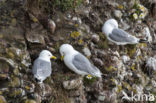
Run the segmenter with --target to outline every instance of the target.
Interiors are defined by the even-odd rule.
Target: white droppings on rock
[[[73,17],[72,20],[77,22],[78,24],[82,24],[82,20],[81,19],[77,17]]]
[[[144,28],[142,33],[145,34],[146,37],[148,42],[152,42],[152,35],[151,37],[150,31],[148,27],[146,27]]]
[[[152,70],[156,71],[156,58],[152,57],[148,58],[148,60],[146,62],[146,66],[148,69],[152,69]]]
[[[83,51],[86,56],[89,57],[91,56],[91,52],[88,47],[84,47],[86,48],[83,48]]]
[[[153,78],[151,81],[152,85],[152,87],[156,88],[156,82]]]
[[[92,35],[92,40],[94,43],[98,43],[100,39],[99,35],[95,34]]]
[[[123,55],[122,58],[123,63],[128,63],[126,62],[130,61],[130,57],[126,55]]]
[[[71,19],[72,15],[71,17],[71,14],[67,14],[66,17],[69,19]]]

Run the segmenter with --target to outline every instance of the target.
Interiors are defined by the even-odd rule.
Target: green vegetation
[[[55,5],[54,3],[55,7],[59,7],[60,9],[64,11],[70,9],[70,8],[74,8],[78,6],[82,3],[82,0],[55,0]]]
[[[53,11],[52,10],[56,9],[60,9],[61,11],[65,11],[71,9],[73,9],[79,6],[83,1],[84,0],[49,0],[51,1],[44,0],[40,0],[40,4],[39,2],[40,6],[40,8],[45,9],[45,11],[49,13]]]
[[[96,77],[89,74],[85,76],[84,76],[83,80],[85,85],[89,85],[95,82],[97,79]]]

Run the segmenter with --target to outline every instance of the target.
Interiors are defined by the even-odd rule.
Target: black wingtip
[[[41,82],[41,80],[37,79],[36,77],[35,80],[37,82]]]
[[[148,43],[148,41],[144,39],[140,39],[139,42],[140,43]]]

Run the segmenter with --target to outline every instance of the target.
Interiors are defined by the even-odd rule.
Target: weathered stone
[[[100,39],[99,35],[95,34],[93,35],[92,36],[92,40],[94,43],[98,43]]]
[[[152,69],[152,70],[156,71],[156,58],[151,57],[149,58],[148,58],[146,62],[146,66],[148,69]]]
[[[91,53],[88,47],[84,47],[86,48],[83,48],[83,51],[86,56],[89,57],[91,56]]]
[[[75,79],[68,81],[64,81],[63,83],[63,87],[68,90],[73,89],[78,89],[82,84],[82,79],[80,78],[76,79]]]
[[[11,79],[10,86],[12,87],[16,87],[20,86],[20,79],[17,77],[12,76]]]
[[[45,44],[44,37],[45,36],[40,35],[34,31],[29,31],[26,33],[26,37],[28,41],[28,42],[33,43],[43,44],[44,45]]]
[[[0,95],[0,103],[7,103],[6,99],[5,98],[5,97]]]
[[[25,91],[22,89],[20,88],[18,89],[14,88],[16,89],[10,90],[9,95],[11,97],[16,97],[25,95]]]
[[[99,66],[103,66],[104,64],[102,60],[98,58],[94,58],[93,60],[95,65]]]
[[[82,24],[81,18],[77,17],[73,17],[72,20],[78,24]]]
[[[49,19],[48,22],[48,27],[51,33],[53,34],[55,30],[56,26],[55,22],[53,20]]]
[[[45,97],[50,96],[52,92],[52,91],[51,87],[47,84],[45,84],[45,90],[43,92]]]
[[[121,11],[119,10],[115,10],[114,12],[114,16],[119,19],[121,19],[122,15],[123,15]]]
[[[80,90],[75,90],[77,91],[73,90],[72,92],[72,89],[69,93],[69,96],[72,97],[76,97],[81,95],[80,92]]]
[[[4,74],[0,74],[0,80],[5,80],[9,78],[9,75],[5,73],[6,74],[2,73]]]
[[[41,103],[42,99],[42,97],[37,93],[34,94],[35,100],[37,103]]]
[[[149,43],[153,42],[152,41],[152,37],[150,33],[150,31],[148,27],[144,27],[143,31],[142,29],[142,34],[145,35],[146,38]]]
[[[129,26],[125,21],[121,20],[122,28],[124,30],[128,30],[130,28],[130,24]]]
[[[34,100],[29,99],[25,100],[25,102],[23,103],[38,103]]]
[[[97,50],[97,55],[99,58],[103,58],[107,56],[108,55],[107,52],[106,52],[103,50]]]
[[[79,7],[75,10],[76,13],[84,16],[88,17],[91,10],[91,9],[92,8],[88,7],[81,6]],[[87,1],[89,0],[84,0]]]
[[[0,57],[0,68],[3,68],[1,69],[0,69],[0,73],[7,73],[11,70],[15,68],[17,68],[17,64],[15,64],[15,62],[10,59],[4,58],[5,57]]]
[[[105,96],[100,95],[99,97],[98,95],[98,100],[100,101],[104,101],[105,100]]]

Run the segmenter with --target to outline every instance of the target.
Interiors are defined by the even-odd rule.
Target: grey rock
[[[0,103],[7,103],[6,99],[5,98],[5,97],[0,95]]]
[[[68,81],[64,81],[63,83],[63,87],[68,90],[74,89],[78,89],[82,84],[82,79],[80,78],[76,79],[75,79]]]
[[[56,25],[54,21],[50,19],[48,19],[48,27],[49,31],[53,34],[56,28]]]
[[[100,101],[104,101],[106,97],[102,95],[101,95],[99,96],[98,97],[99,102]]]
[[[82,22],[81,18],[77,17],[73,17],[72,20],[77,23],[80,24],[82,24]]]
[[[129,25],[125,22],[122,20],[121,21],[123,31],[124,30],[128,30],[130,27],[130,25]]]
[[[152,57],[148,58],[146,62],[146,66],[148,69],[152,69],[152,70],[156,71],[156,58]]]
[[[13,97],[24,96],[25,95],[25,91],[22,89],[20,88],[16,89],[18,88],[15,88],[11,89],[9,93],[9,97]]]
[[[94,58],[93,60],[95,65],[99,66],[103,66],[104,64],[102,60],[98,58]]]
[[[3,74],[0,74],[0,80],[5,80],[9,78],[9,74],[5,73],[1,73]]]
[[[31,99],[27,99],[27,101],[26,99],[24,103],[38,103],[36,101]]]
[[[90,27],[88,25],[84,24],[82,24],[79,28],[81,31],[85,33],[86,36],[86,33],[90,33]]]
[[[91,7],[88,7],[81,5],[76,9],[75,8],[75,12],[78,14],[82,15],[86,17],[88,17],[91,10]],[[90,0],[86,0],[84,1],[88,1]]]
[[[32,29],[27,29],[26,32],[26,38],[28,42],[34,44],[32,43],[37,44],[45,45],[45,42],[44,37],[46,36],[47,32],[48,31],[44,30],[43,26],[40,24],[36,23],[32,23],[31,26],[31,28]],[[48,25],[52,25],[50,20],[49,22],[50,24]],[[32,25],[36,25],[34,26],[32,26]]]
[[[84,47],[86,48],[82,48],[84,49],[82,50],[87,57],[90,57],[91,56],[91,52],[88,47]]]
[[[98,43],[100,39],[99,35],[95,34],[92,35],[92,40],[94,43]]]
[[[72,89],[69,93],[70,98],[71,97],[75,97],[80,96],[80,90],[75,90],[77,91],[73,90],[72,92]]]
[[[119,19],[121,19],[122,15],[123,15],[121,11],[119,10],[115,10],[114,12],[114,16]]]
[[[127,0],[128,3],[127,8],[132,8],[136,1],[137,0]]]
[[[107,56],[109,54],[103,50],[97,50],[97,55],[99,58],[103,58]]]
[[[39,33],[37,33],[33,31],[29,31],[26,33],[26,37],[28,41],[28,42],[32,43],[45,44],[45,41],[43,36],[38,34]]]
[[[51,87],[47,84],[45,84],[45,90],[43,92],[45,97],[50,96],[52,92],[52,91]]]
[[[37,103],[41,103],[42,99],[42,97],[37,93],[34,94],[35,100]]]
[[[151,43],[152,41],[152,37],[150,33],[150,31],[148,27],[144,27],[143,31],[142,29],[142,34],[145,35],[145,36],[147,40],[147,41]]]

